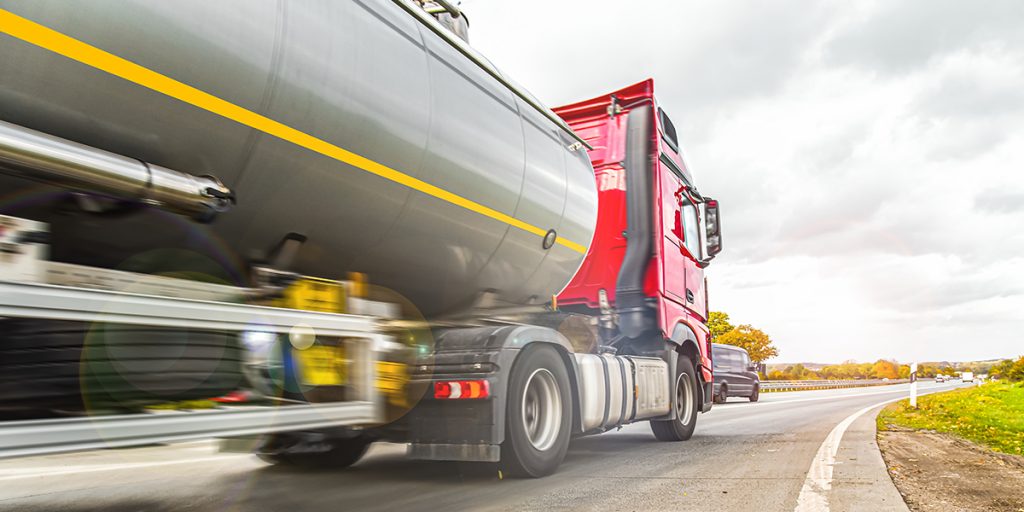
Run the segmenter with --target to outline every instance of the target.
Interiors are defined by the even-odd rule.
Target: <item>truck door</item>
[[[675,174],[668,165],[661,161],[659,168],[659,195],[661,203],[661,222],[662,226],[661,249],[663,270],[664,292],[666,296],[682,305],[688,305],[686,298],[686,269],[687,261],[683,244],[684,233],[680,197],[683,185],[682,179]]]
[[[698,207],[683,193],[680,198],[680,213],[683,237],[682,249],[684,261],[683,267],[686,273],[684,294],[686,300],[685,305],[700,317],[704,318],[706,314],[705,287],[703,272],[696,264],[701,254],[700,249],[701,245],[698,218]]]

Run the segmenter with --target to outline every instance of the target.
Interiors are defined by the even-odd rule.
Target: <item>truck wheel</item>
[[[510,374],[506,411],[506,435],[501,447],[501,458],[504,469],[514,476],[529,477],[540,477],[553,473],[565,457],[569,443],[572,403],[567,369],[562,359],[554,348],[542,345],[527,347],[518,357]]]
[[[753,390],[749,398],[750,402],[757,402],[759,398],[759,385],[755,385]]]
[[[310,441],[302,437],[288,434],[269,435],[255,453],[260,459],[271,464],[313,469],[340,469],[350,467],[361,459],[373,441],[365,436],[343,439],[331,439],[319,441]]]
[[[680,356],[677,365],[677,375],[675,388],[673,394],[673,406],[676,418],[671,420],[662,421],[650,420],[651,428],[656,438],[660,441],[672,442],[689,440],[693,433],[696,425],[698,409],[697,379],[692,362],[686,356]]]

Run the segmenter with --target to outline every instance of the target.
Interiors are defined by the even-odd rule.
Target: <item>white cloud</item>
[[[909,360],[991,358],[1024,353],[1024,107],[1024,4],[1013,0],[970,3],[955,1],[862,2],[854,4],[817,2],[563,1],[558,2],[466,0],[474,45],[544,101],[553,105],[587,98],[654,76],[658,95],[679,128],[702,191],[723,201],[726,250],[709,269],[712,307],[729,312],[736,321],[763,327],[778,343],[783,361],[894,358]]]

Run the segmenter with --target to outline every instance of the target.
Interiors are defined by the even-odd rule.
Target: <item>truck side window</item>
[[[695,259],[701,259],[698,219],[696,206],[683,196],[681,203],[681,212],[683,226],[684,244],[691,256]]]
[[[672,150],[678,153],[679,151],[679,145],[677,137],[677,133],[673,123],[665,112],[659,107],[659,116],[662,128],[663,138],[668,144]]]

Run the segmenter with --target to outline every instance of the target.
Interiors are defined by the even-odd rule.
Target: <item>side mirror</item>
[[[721,216],[719,212],[718,200],[710,199],[705,204],[705,239],[708,245],[708,262],[722,251],[722,231]]]
[[[756,373],[758,371],[757,366],[758,365],[750,365],[747,367],[747,371]]]

